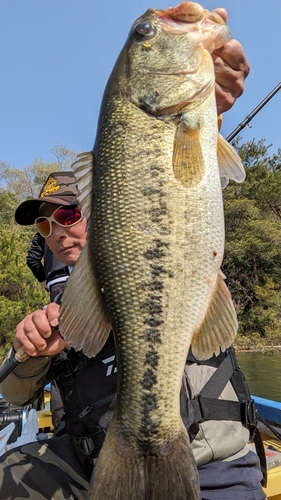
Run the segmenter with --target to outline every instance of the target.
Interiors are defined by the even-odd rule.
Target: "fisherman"
[[[34,236],[26,256],[26,264],[42,287],[50,292],[50,301],[52,302],[57,295],[65,289],[69,275],[68,267],[63,264],[57,259],[55,257],[49,248],[41,234],[37,232]]]
[[[84,500],[89,498],[88,489],[92,471],[112,415],[116,390],[117,379],[114,342],[112,333],[99,355],[91,359],[67,346],[58,329],[59,303],[51,303],[46,310],[38,310],[26,317],[17,327],[13,346],[4,363],[8,363],[16,350],[23,345],[31,357],[15,369],[2,384],[1,391],[6,400],[17,405],[26,405],[38,397],[46,383],[56,378],[64,405],[64,434],[44,442],[31,443],[10,451],[0,458],[0,497],[7,500],[26,497],[36,500],[47,498]],[[206,500],[264,500],[265,496],[260,485],[261,473],[257,455],[246,448],[249,437],[248,423],[254,426],[247,410],[245,419],[241,422],[227,410],[223,421],[208,407],[206,395],[206,384],[223,364],[224,359],[231,360],[232,369],[209,385],[209,398],[217,405],[221,398],[230,402],[230,408],[246,408],[249,394],[236,365],[234,354],[232,350],[228,353],[203,363],[197,363],[190,352],[186,365],[181,396],[182,416],[192,441],[192,449],[197,462],[202,498]],[[63,264],[73,268],[86,242],[86,222],[76,200],[77,191],[73,174],[69,172],[52,173],[43,187],[39,198],[23,202],[16,210],[15,217],[18,223],[24,225],[35,224],[53,253]],[[214,54],[217,83],[217,105],[219,114],[229,109],[243,91],[244,81],[249,69],[242,47],[237,41],[232,40]],[[205,409],[210,415],[198,415],[198,407]],[[200,406],[194,396],[201,392]]]

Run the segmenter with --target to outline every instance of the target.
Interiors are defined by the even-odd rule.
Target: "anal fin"
[[[217,355],[231,345],[236,335],[238,329],[238,325],[236,311],[229,290],[225,283],[223,275],[221,271],[218,276],[217,285],[210,305],[203,322],[200,328],[193,337],[191,347],[195,358],[199,360],[206,360],[211,358],[213,354]]]
[[[85,152],[78,155],[76,161],[72,165],[72,169],[75,176],[77,182],[78,194],[77,198],[78,198],[79,205],[82,211],[84,216],[87,220],[89,225],[89,223],[91,212],[92,191],[93,179],[95,173],[95,165],[96,167],[94,152],[92,151],[90,152]]]

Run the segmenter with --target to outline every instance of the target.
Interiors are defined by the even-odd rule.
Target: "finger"
[[[34,333],[37,332],[39,336],[40,336],[45,339],[51,336],[53,329],[51,323],[50,325],[48,314],[46,310],[38,310],[31,314],[31,322],[32,320],[33,324],[31,327],[31,329]],[[28,327],[29,326],[29,322],[27,322]]]
[[[219,57],[223,62],[227,66],[228,66],[234,70],[238,71],[243,73],[244,79],[248,76],[250,69],[245,53],[241,44],[236,39],[230,39],[224,46],[219,49],[217,49],[212,53]]]
[[[228,19],[228,15],[226,9],[222,8],[217,8],[212,11],[215,12],[219,14],[226,23],[227,23]]]
[[[223,90],[232,94],[235,99],[241,96],[244,90],[244,72],[234,70],[230,67],[225,64],[220,58],[214,57],[215,72],[216,78],[216,83],[221,86]]]
[[[27,350],[28,354],[32,355],[31,352],[34,352],[35,348],[33,344],[29,341],[25,334],[24,329],[24,323],[26,320],[26,318],[16,326],[16,334],[15,336],[13,345],[16,352],[22,345]]]
[[[229,110],[233,105],[236,99],[229,90],[223,88],[219,85],[216,82],[215,87],[216,96],[217,108],[217,112],[218,116]]]
[[[41,336],[36,328],[32,319],[32,315],[28,315],[22,322],[18,324],[16,330],[16,334],[14,342],[14,347],[17,351],[19,347],[23,346],[26,352],[31,356],[37,356],[38,352],[46,347],[46,342],[42,336]]]
[[[47,316],[49,323],[52,327],[57,327],[59,322],[58,317],[59,319],[59,313],[60,307],[58,304],[54,303],[50,303],[47,308],[46,311]]]
[[[224,64],[217,60],[215,64],[216,66],[216,85],[215,83],[216,97],[218,110],[218,114],[222,113],[230,109],[233,105],[236,99],[242,95],[244,91],[244,78],[243,73],[235,71],[230,68],[225,66]]]
[[[45,349],[41,350],[39,354],[41,356],[53,356],[57,354],[67,347],[67,343],[60,337],[58,330],[57,329],[47,341],[47,345]]]

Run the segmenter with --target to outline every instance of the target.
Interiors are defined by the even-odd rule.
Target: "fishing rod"
[[[22,345],[16,352],[13,358],[10,359],[0,371],[0,383],[12,372],[19,363],[26,361],[29,357],[29,356]]]
[[[280,441],[281,439],[281,434],[271,425],[262,417],[261,416],[257,410],[257,419],[263,423]]]
[[[242,129],[246,127],[246,126],[252,119],[267,103],[281,88],[281,81],[266,97],[246,118],[240,123],[226,139],[230,143]]]

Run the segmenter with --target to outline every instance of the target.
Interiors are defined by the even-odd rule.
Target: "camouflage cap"
[[[39,215],[39,208],[43,202],[47,202],[64,206],[71,205],[78,205],[77,196],[78,192],[75,177],[72,171],[61,171],[59,172],[55,172],[49,175],[41,190],[38,198],[26,200],[20,204],[15,213],[15,221],[21,225],[29,225],[34,224],[35,220]]]

